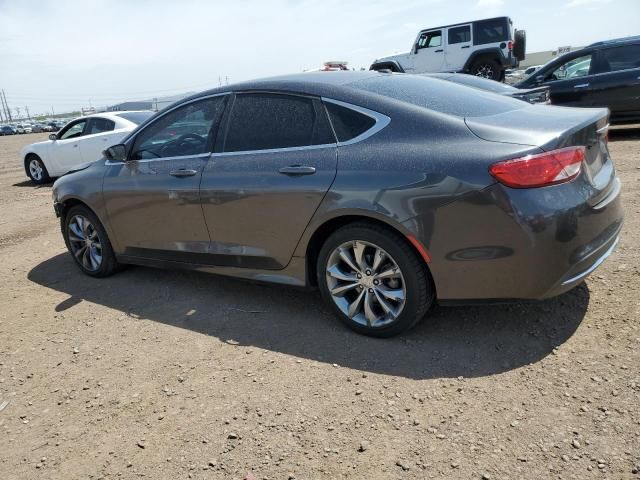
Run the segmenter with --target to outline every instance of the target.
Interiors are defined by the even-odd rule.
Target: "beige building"
[[[536,65],[543,65],[552,60],[556,58],[557,56],[565,53],[583,48],[583,47],[568,47],[559,47],[558,49],[551,51],[536,52],[526,53],[525,60],[520,62],[519,67],[521,69]]]

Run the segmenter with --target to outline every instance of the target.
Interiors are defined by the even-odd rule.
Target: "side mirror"
[[[544,77],[543,75],[539,75],[535,77],[535,81],[538,85],[539,84],[544,82]]]
[[[50,134],[49,137],[50,140],[55,141],[58,139],[57,135],[55,134]]]
[[[119,144],[110,147],[103,151],[104,157],[111,161],[122,161],[122,162],[126,160],[126,149],[124,144]]]

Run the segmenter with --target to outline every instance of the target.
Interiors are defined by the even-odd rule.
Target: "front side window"
[[[89,120],[88,126],[86,134],[89,135],[102,133],[107,132],[114,130],[115,126],[115,122],[111,120],[99,117],[95,117],[90,119]]]
[[[67,127],[60,133],[59,138],[61,140],[75,138],[82,136],[86,125],[86,120],[82,120],[75,123],[71,124]]]
[[[211,150],[226,102],[227,96],[218,96],[190,103],[177,108],[161,117],[138,134],[131,152],[130,159],[135,160],[185,156],[202,154]]]
[[[418,49],[440,47],[442,44],[442,34],[440,30],[435,31],[423,32],[420,36],[417,44]]]
[[[451,44],[465,43],[470,42],[471,38],[471,31],[470,26],[466,25],[467,26],[455,27],[448,29],[448,42],[451,46]]]
[[[601,51],[601,64],[597,73],[603,73],[631,69],[640,68],[640,44],[633,44],[605,49]]]
[[[567,61],[551,72],[547,78],[547,80],[553,81],[560,80],[565,80],[582,77],[589,75],[591,66],[592,54],[581,56]]]
[[[224,152],[250,151],[309,146],[335,143],[326,114],[321,110],[313,99],[289,95],[264,93],[238,94],[235,100],[229,117],[228,126],[224,147]]]
[[[493,43],[504,42],[509,40],[509,33],[510,28],[506,20],[507,19],[496,19],[492,20],[487,20],[474,23],[474,44],[479,45]]]

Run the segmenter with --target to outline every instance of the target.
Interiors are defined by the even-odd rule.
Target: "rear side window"
[[[318,108],[313,99],[289,95],[262,93],[238,94],[235,100],[229,117],[228,128],[224,145],[224,152],[249,151],[309,146],[335,143],[328,120],[322,109]]]
[[[509,27],[506,19],[494,19],[492,20],[487,20],[474,23],[474,44],[478,45],[501,42],[509,40]]]
[[[601,51],[602,59],[597,73],[606,72],[611,72],[629,69],[640,68],[640,47],[639,43],[634,45],[627,45],[605,49]]]
[[[331,120],[334,130],[339,141],[344,142],[352,139],[360,135],[368,130],[375,125],[376,121],[372,118],[348,108],[329,102],[325,104]]]
[[[89,119],[88,130],[86,134],[90,135],[95,134],[107,132],[114,130],[115,126],[115,122],[111,120],[97,117]]]
[[[505,96],[442,80],[414,75],[399,74],[397,75],[382,75],[351,83],[349,86],[384,96],[441,113],[462,117],[474,117],[494,115],[527,107],[525,102]]]
[[[471,33],[470,26],[467,25],[465,26],[449,28],[448,33],[448,42],[450,45],[453,44],[470,42],[471,38]]]

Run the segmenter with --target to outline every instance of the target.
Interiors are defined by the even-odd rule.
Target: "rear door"
[[[212,242],[210,251],[212,263],[216,265],[268,269],[282,269],[287,265],[304,230],[335,178],[337,163],[337,150],[334,136],[324,108],[319,99],[296,95],[254,92],[236,94],[227,117],[225,131],[207,165],[202,179],[200,192],[203,212]]]
[[[85,161],[99,160],[102,156],[102,151],[115,143],[111,141],[113,136],[112,133],[115,128],[115,123],[113,120],[97,116],[95,117],[89,117],[84,137],[80,143],[80,148]]]
[[[439,29],[421,32],[419,36],[415,49],[414,73],[419,73],[438,72],[442,71],[446,68],[444,48],[443,33],[447,30]]]
[[[619,121],[630,120],[640,117],[640,43],[604,48],[597,53],[595,71],[591,83],[593,106],[608,107],[611,111],[612,121]]]
[[[470,50],[472,45],[472,24],[465,24],[447,28],[446,66],[448,70],[457,71],[462,70],[470,54]]]

